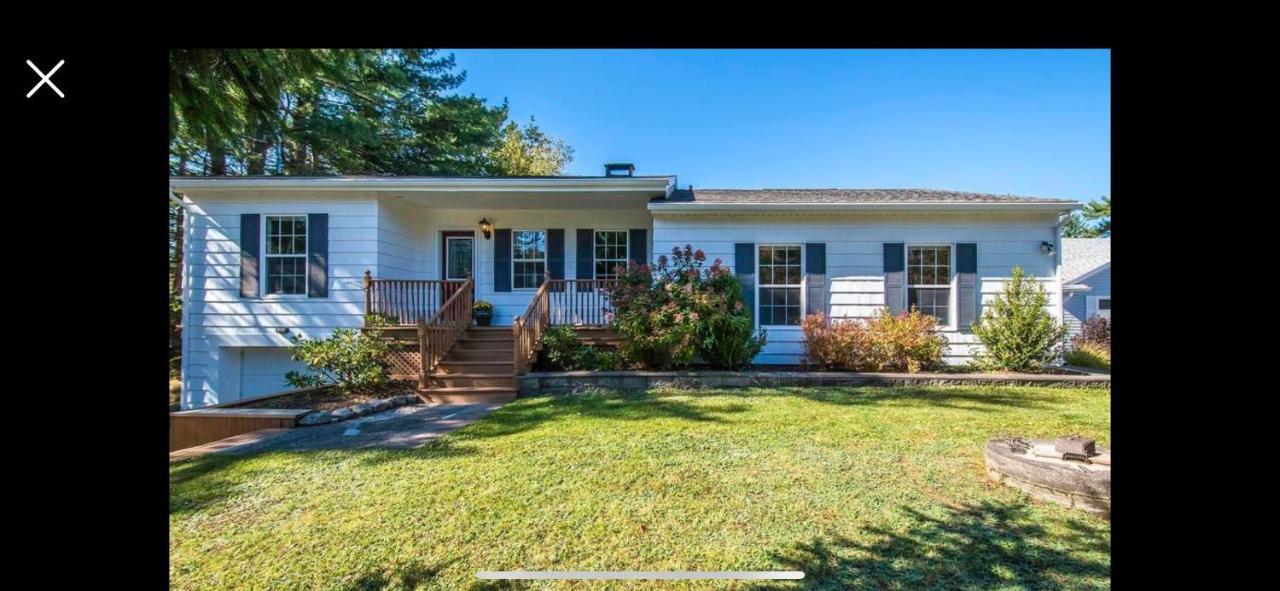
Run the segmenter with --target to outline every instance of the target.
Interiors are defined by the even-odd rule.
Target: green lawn
[[[760,585],[705,581],[660,588],[963,588],[1101,588],[1110,586],[1110,528],[1106,520],[1030,499],[1014,490],[988,484],[983,473],[982,445],[990,437],[1008,434],[1043,436],[1078,433],[1109,441],[1110,395],[1105,389],[957,388],[859,388],[734,390],[521,399],[427,447],[409,451],[334,451],[200,459],[170,468],[170,580],[177,589],[581,588],[658,589],[655,583],[569,583],[512,587],[482,585],[473,577],[476,570],[738,570],[803,569],[805,581]]]

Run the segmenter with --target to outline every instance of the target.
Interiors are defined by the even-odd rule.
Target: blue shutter
[[[885,304],[893,315],[903,311],[905,304],[905,243],[883,243],[883,271]]]
[[[308,214],[308,298],[327,298],[327,269],[329,233],[328,226],[329,214]]]
[[[241,254],[240,295],[244,298],[255,298],[259,296],[259,284],[260,226],[260,216],[256,214],[241,214],[240,219],[240,240]]]
[[[756,293],[755,270],[755,243],[735,243],[735,272],[742,284],[744,304],[753,320],[756,316],[755,307]]]
[[[957,299],[958,311],[958,322],[960,330],[967,331],[977,318],[978,304],[976,273],[976,243],[957,243],[956,248],[956,262],[958,289]]]
[[[511,260],[512,236],[511,229],[494,229],[494,292],[510,292],[512,288],[512,264]]]
[[[565,229],[546,229],[547,257],[547,270],[548,278],[554,280],[563,280],[565,276]],[[564,282],[550,286],[548,291],[564,291]]]
[[[647,264],[648,260],[647,245],[647,229],[632,229],[629,231],[628,248],[628,259],[639,264]]]
[[[594,231],[591,229],[577,229],[576,234],[576,279],[594,279],[594,256],[593,252],[594,238]]]
[[[826,306],[826,264],[825,243],[805,243],[805,269],[807,288],[806,314],[827,313]]]

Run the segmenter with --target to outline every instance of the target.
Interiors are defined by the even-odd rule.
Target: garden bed
[[[1060,373],[952,373],[948,372],[916,373],[870,373],[806,371],[605,371],[535,372],[518,376],[518,391],[521,396],[544,394],[561,394],[601,390],[638,390],[672,388],[688,389],[750,387],[873,386],[978,385],[1110,388],[1110,375],[1092,375],[1064,370]]]
[[[298,409],[302,408],[320,411],[331,411],[360,404],[407,394],[414,394],[413,385],[401,385],[397,384],[377,391],[350,394],[340,392],[332,388],[318,388],[289,391],[276,395],[259,398],[244,404],[237,404],[236,408]]]

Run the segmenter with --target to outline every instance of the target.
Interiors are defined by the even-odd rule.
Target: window
[[[1091,317],[1095,315],[1100,316],[1110,321],[1111,317],[1110,312],[1110,296],[1088,296],[1087,317]]]
[[[759,325],[800,325],[802,317],[801,286],[802,281],[801,246],[759,246],[758,251],[759,275],[758,301]]]
[[[264,259],[266,282],[265,294],[292,295],[305,295],[307,291],[307,216],[266,216],[265,241],[266,246]]]
[[[594,276],[598,279],[611,279],[617,276],[615,269],[620,266],[625,267],[627,263],[628,245],[628,231],[594,231]]]
[[[908,306],[917,308],[920,312],[937,318],[939,325],[950,325],[949,313],[951,289],[951,246],[909,246],[907,256],[908,296]]]
[[[544,231],[513,231],[512,235],[513,287],[517,289],[535,289],[542,284],[546,268],[546,235]]]

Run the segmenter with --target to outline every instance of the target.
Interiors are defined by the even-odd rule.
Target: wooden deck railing
[[[601,279],[574,279],[568,280],[547,278],[535,293],[524,315],[513,320],[514,350],[514,366],[516,373],[526,373],[532,365],[540,346],[541,336],[548,327],[560,325],[583,326],[603,326],[608,324],[612,310],[605,289],[614,285],[615,280]]]
[[[514,340],[514,353],[513,366],[515,374],[522,374],[529,370],[536,354],[541,336],[549,324],[547,289],[549,280],[545,280],[535,293],[524,315],[513,319],[512,327]]]
[[[464,284],[466,280],[429,280],[379,279],[371,277],[370,271],[364,272],[365,314],[381,314],[391,319],[393,324],[404,326],[413,326],[420,321],[431,318]]]
[[[553,326],[560,325],[585,326],[606,326],[609,322],[612,308],[605,290],[614,286],[617,281],[612,279],[580,279],[558,280],[552,279],[546,281],[547,289],[549,324]]]
[[[433,373],[437,365],[445,356],[472,322],[472,309],[474,301],[474,279],[468,278],[459,286],[430,319],[419,320],[418,327],[419,350],[421,357],[421,371],[419,375],[419,388],[427,388],[427,376]]]

